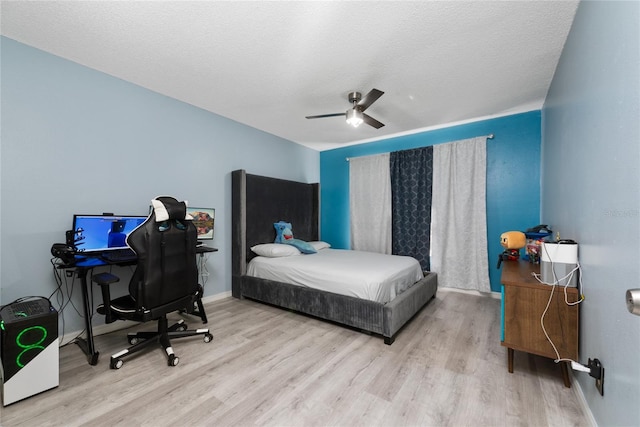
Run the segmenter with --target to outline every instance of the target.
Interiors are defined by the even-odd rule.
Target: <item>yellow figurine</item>
[[[526,237],[524,233],[519,231],[509,231],[501,234],[501,245],[506,249],[520,249],[526,246]]]

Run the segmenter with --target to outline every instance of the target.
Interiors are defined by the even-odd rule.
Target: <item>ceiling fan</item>
[[[368,93],[363,98],[360,92],[350,92],[348,95],[349,102],[354,106],[344,113],[336,113],[311,116],[306,116],[307,119],[325,118],[327,117],[346,116],[346,121],[353,126],[357,127],[364,122],[373,127],[379,129],[385,125],[363,112],[372,105],[384,92],[374,88]]]

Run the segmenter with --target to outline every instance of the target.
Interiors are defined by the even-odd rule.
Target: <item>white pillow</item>
[[[261,244],[251,247],[251,250],[255,253],[260,256],[269,257],[284,257],[289,256],[300,255],[301,253],[296,247],[286,244],[269,243],[267,244]]]
[[[312,242],[307,242],[317,251],[324,249],[329,248],[332,246],[328,243],[323,241],[310,241]]]

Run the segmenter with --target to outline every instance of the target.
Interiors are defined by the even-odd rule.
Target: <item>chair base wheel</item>
[[[174,354],[170,354],[168,360],[168,366],[177,366],[179,362],[179,357],[178,357]]]
[[[120,369],[124,363],[124,359],[133,354],[141,351],[155,344],[163,348],[166,356],[168,366],[177,366],[179,363],[179,358],[175,355],[171,346],[171,340],[174,339],[201,336],[206,344],[211,342],[214,338],[208,329],[200,329],[188,330],[188,326],[183,320],[168,327],[166,317],[160,317],[158,320],[158,331],[144,331],[127,334],[127,340],[131,346],[125,350],[112,354],[110,364],[110,369]]]
[[[110,362],[110,368],[113,369],[120,369],[123,365],[124,364],[123,360],[119,359],[116,359],[112,358]]]

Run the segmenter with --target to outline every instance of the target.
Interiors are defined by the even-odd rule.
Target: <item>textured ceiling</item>
[[[579,2],[573,1],[400,1],[335,1],[329,2],[289,1],[167,1],[1,1],[1,30],[4,36],[286,139],[321,150],[452,124],[541,108]],[[346,95],[353,90],[364,94],[374,87],[386,92],[366,113],[387,125],[377,130],[370,126],[350,127],[342,117],[307,120],[304,116],[347,111],[350,106]]]

